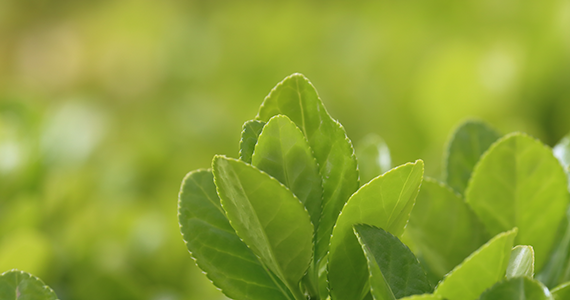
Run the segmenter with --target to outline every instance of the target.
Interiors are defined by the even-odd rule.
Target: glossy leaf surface
[[[519,245],[514,247],[512,251],[506,273],[507,280],[511,278],[516,277],[526,276],[532,278],[534,275],[534,252],[532,246],[525,246]]]
[[[452,300],[473,300],[477,299],[481,293],[495,284],[504,278],[517,230],[513,230],[499,234],[472,254],[461,264],[448,273],[436,288],[434,294],[438,295],[445,299]]]
[[[570,299],[570,282],[567,282],[563,284],[559,286],[558,286],[551,291],[552,295],[555,300],[566,300]]]
[[[389,148],[383,139],[379,136],[375,134],[367,134],[355,147],[356,155],[358,162],[358,167],[360,174],[360,180],[363,184],[367,182],[391,169],[391,158]]]
[[[307,139],[313,151],[320,168],[320,173],[323,180],[323,208],[319,228],[317,233],[316,258],[317,263],[323,258],[327,251],[332,230],[339,213],[348,199],[359,187],[357,164],[352,145],[345,132],[344,128],[328,114],[312,84],[302,74],[294,74],[286,78],[273,89],[263,102],[256,119],[267,122],[271,117],[280,114],[288,116],[301,130]]]
[[[252,159],[252,165],[267,173],[278,180],[290,189],[305,206],[311,217],[311,221],[316,229],[321,215],[322,193],[322,183],[317,163],[312,154],[312,151],[304,136],[297,126],[284,115],[279,115],[271,118],[264,128],[258,140]]]
[[[240,151],[239,153],[240,159],[248,163],[251,163],[252,156],[260,134],[265,124],[266,123],[256,120],[251,120],[244,123],[242,130],[240,144]]]
[[[523,134],[515,133],[504,137],[494,144],[482,158],[476,167],[466,193],[466,200],[470,205],[491,234],[496,234],[514,227],[520,228],[517,238],[517,244],[531,245],[535,251],[535,267],[540,270],[553,247],[556,232],[564,217],[569,200],[566,175],[563,169],[548,147],[533,138]]]
[[[201,269],[207,274],[208,278],[230,298],[258,300],[269,299],[288,299],[286,289],[280,286],[278,280],[273,280],[253,253],[239,238],[227,219],[217,194],[213,179],[213,173],[209,170],[200,170],[189,173],[184,179],[179,196],[179,221],[182,235],[188,249]]]
[[[547,288],[537,281],[527,277],[517,277],[499,282],[481,295],[480,300],[533,300],[551,300],[553,299]]]
[[[367,292],[366,285],[369,275],[366,261],[360,245],[353,231],[353,225],[361,223],[371,225],[382,228],[396,236],[401,235],[407,222],[420,186],[422,181],[423,173],[423,162],[419,160],[414,163],[408,163],[398,167],[376,178],[359,189],[348,201],[341,213],[335,226],[331,240],[328,269],[328,277],[332,300],[351,299],[362,299]]]
[[[241,161],[216,155],[213,161],[213,168],[214,180],[222,206],[232,226],[238,235],[260,259],[262,263],[279,277],[299,299],[298,283],[305,272],[311,260],[313,247],[313,228],[308,214],[302,203],[293,195],[291,191],[274,178],[254,167]]]
[[[467,121],[460,126],[454,133],[449,143],[447,151],[447,157],[445,161],[446,167],[446,182],[459,193],[463,194],[476,164],[479,160],[481,156],[496,140],[500,138],[500,134],[481,121]]]
[[[368,264],[370,272],[370,287],[375,300],[399,299],[403,297],[431,292],[431,287],[429,283],[425,272],[417,259],[407,246],[406,246],[396,237],[380,228],[372,226],[359,224],[354,226],[355,233],[364,251]],[[389,290],[392,297],[384,297],[385,292],[383,288],[387,283],[390,288]],[[382,291],[378,295],[374,294],[377,286]],[[380,269],[380,273],[373,272]]]
[[[560,161],[562,165],[566,168],[570,167],[570,134],[568,134],[559,141],[553,148],[553,152],[555,157]]]
[[[58,299],[54,291],[38,278],[28,273],[16,270],[11,270],[0,275],[0,299],[21,300],[56,300]]]
[[[486,232],[484,226],[463,199],[449,187],[431,178],[425,178],[417,198],[415,206],[412,211],[406,233],[412,240],[416,248],[421,252],[422,256],[430,270],[440,279],[486,242],[490,238]]]
[[[553,287],[563,282],[570,280],[570,208],[568,208],[566,217],[563,221],[564,225],[558,238],[554,250],[551,254],[547,263],[537,276],[538,279],[549,287]]]

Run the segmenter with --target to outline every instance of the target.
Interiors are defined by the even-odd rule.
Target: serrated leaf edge
[[[38,282],[42,285],[42,287],[47,293],[51,293],[56,296],[57,299],[59,299],[53,289],[46,284],[39,278],[27,272],[16,269],[12,269],[12,270],[7,271],[0,274],[0,277],[7,275],[10,273],[16,273],[19,275],[26,277],[25,279],[32,279]]]

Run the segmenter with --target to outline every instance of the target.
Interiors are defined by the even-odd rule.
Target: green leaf
[[[414,163],[408,163],[398,167],[376,178],[362,187],[348,200],[339,217],[332,234],[328,261],[328,277],[332,300],[349,299],[360,300],[368,293],[367,284],[369,274],[366,261],[360,245],[353,231],[353,225],[359,223],[371,225],[382,228],[396,236],[401,235],[407,222],[420,186],[422,181],[423,171],[423,161],[419,160]]]
[[[436,295],[429,294],[426,294],[422,295],[414,295],[409,297],[405,297],[398,300],[443,300],[442,298]]]
[[[522,300],[526,299],[533,300],[553,300],[548,289],[539,282],[528,277],[516,277],[499,282],[491,288],[483,293],[479,299],[480,300]]]
[[[550,256],[548,261],[536,278],[549,287],[553,287],[570,279],[570,206],[567,210],[566,216],[563,222],[563,226],[560,233],[556,239],[557,241],[556,245]]]
[[[332,229],[341,210],[348,199],[359,187],[357,164],[352,145],[345,132],[344,128],[336,121],[330,117],[312,84],[302,74],[293,74],[285,79],[274,88],[264,101],[256,118],[266,122],[272,117],[279,114],[288,116],[301,130],[307,139],[313,151],[320,168],[320,173],[323,180],[323,204],[322,215],[317,233],[317,239],[315,264],[318,268],[320,262],[327,252]]]
[[[535,265],[538,270],[543,266],[554,244],[557,230],[565,215],[569,198],[566,175],[563,169],[548,147],[537,140],[521,133],[515,133],[506,136],[493,145],[481,159],[476,168],[466,192],[466,200],[492,235],[516,227],[520,228],[517,238],[517,244],[531,245],[535,251]]]
[[[438,295],[449,300],[473,300],[477,299],[481,293],[492,286],[497,282],[504,278],[515,237],[517,233],[517,228],[507,232],[500,233],[464,260],[464,262],[456,267],[448,274],[444,278],[436,288],[434,294]]]
[[[483,122],[470,120],[464,123],[455,131],[448,145],[447,156],[445,160],[446,182],[459,193],[463,194],[476,164],[479,160],[481,156],[496,140],[500,138],[500,134]]]
[[[249,248],[241,241],[228,221],[220,203],[213,180],[213,173],[209,170],[198,170],[189,173],[184,179],[179,196],[179,221],[182,235],[187,247],[199,266],[206,274],[210,280],[230,298],[239,299],[263,300],[268,299],[291,299],[292,297],[276,278],[272,278]]]
[[[532,278],[534,275],[534,251],[532,247],[528,246],[518,245],[512,250],[509,262],[506,272],[507,279],[517,277],[526,276]]]
[[[406,233],[412,240],[415,247],[421,254],[431,272],[440,279],[482,245],[490,238],[483,225],[462,198],[448,186],[431,178],[425,178],[417,198],[415,206],[412,211]]]
[[[258,138],[265,124],[266,123],[256,120],[251,120],[244,123],[242,130],[240,144],[240,150],[239,155],[241,160],[248,163],[251,163],[253,153],[258,140]]]
[[[391,158],[389,149],[383,139],[379,136],[375,134],[367,134],[355,147],[361,182],[367,182],[376,177],[388,171],[391,167]]]
[[[278,180],[290,189],[297,198],[304,204],[308,211],[316,231],[318,225],[321,213],[322,197],[322,182],[319,172],[318,165],[312,154],[312,151],[301,131],[287,116],[279,115],[271,118],[264,128],[258,140],[252,159],[252,165],[267,173]]]
[[[562,165],[566,168],[570,167],[570,134],[569,134],[564,137],[554,146],[553,151],[555,157],[559,160]]]
[[[215,156],[213,160],[213,169],[214,179],[222,206],[232,226],[238,235],[260,259],[262,263],[280,278],[294,294],[297,299],[303,299],[299,289],[298,284],[308,267],[312,257],[313,243],[313,228],[308,214],[302,203],[294,196],[292,192],[274,178],[245,162],[221,156]]]
[[[56,300],[58,299],[54,291],[38,278],[26,272],[15,270],[11,270],[0,275],[0,299],[31,300]]]
[[[555,288],[551,291],[552,295],[555,300],[566,300],[570,299],[570,282],[566,282],[566,283],[560,285]]]
[[[380,300],[399,299],[403,297],[431,292],[431,287],[429,283],[425,272],[417,259],[407,246],[406,246],[396,237],[380,228],[359,224],[354,226],[354,231],[363,249],[368,262],[370,273],[370,287],[375,300]],[[388,287],[389,297],[385,297],[385,287],[387,283]],[[376,287],[380,288],[380,292],[376,292]]]

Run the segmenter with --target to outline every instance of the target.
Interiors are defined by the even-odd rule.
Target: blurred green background
[[[177,221],[177,195],[181,180],[189,170],[209,167],[213,154],[237,155],[241,124],[254,117],[261,102],[274,85],[293,72],[302,72],[314,83],[331,115],[343,124],[354,143],[369,133],[380,134],[390,147],[394,166],[423,157],[428,175],[440,177],[442,152],[448,135],[460,121],[472,117],[488,121],[503,133],[521,129],[551,145],[570,130],[570,0],[468,0],[284,1],[147,1],[0,0],[0,271],[17,268],[34,273],[55,289],[61,299],[139,299],[166,300],[189,299],[224,299],[195,266],[180,236]]]

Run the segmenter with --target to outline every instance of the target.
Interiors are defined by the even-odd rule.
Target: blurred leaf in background
[[[146,299],[159,300],[224,299],[194,265],[182,242],[176,218],[177,193],[182,179],[189,170],[209,167],[213,154],[237,155],[242,123],[254,117],[258,107],[273,86],[289,74],[300,71],[313,81],[332,116],[342,122],[353,142],[371,133],[381,136],[390,147],[393,166],[423,157],[427,175],[441,177],[440,156],[446,139],[456,124],[467,117],[478,117],[494,125],[500,132],[523,130],[552,145],[570,130],[570,2],[566,0],[526,1],[404,1],[384,0],[355,2],[337,1],[189,1],[111,0],[82,1],[0,0],[0,270],[18,268],[35,274],[52,286],[61,299]]]

